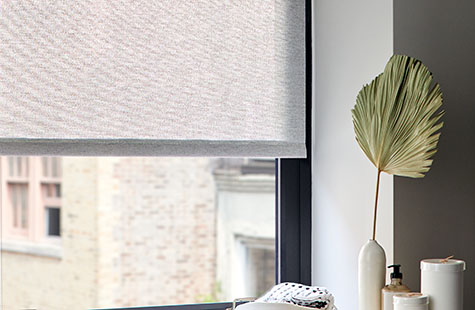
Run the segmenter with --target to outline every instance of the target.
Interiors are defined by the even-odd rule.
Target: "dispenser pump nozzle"
[[[398,279],[402,279],[403,276],[400,270],[401,265],[397,264],[392,265],[388,266],[388,268],[394,268],[393,272],[390,274],[390,278],[392,279],[396,278]]]

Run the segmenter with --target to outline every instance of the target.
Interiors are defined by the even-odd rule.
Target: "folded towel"
[[[264,295],[256,300],[257,302],[278,303],[289,303],[301,306],[326,310],[338,310],[334,305],[334,297],[325,287],[310,286],[294,283],[282,283],[275,286]]]

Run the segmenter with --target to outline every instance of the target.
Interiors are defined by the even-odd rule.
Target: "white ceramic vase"
[[[369,240],[361,249],[359,255],[358,278],[358,300],[359,310],[381,310],[381,291],[385,284],[386,266],[386,257],[384,249],[378,244],[376,240]]]

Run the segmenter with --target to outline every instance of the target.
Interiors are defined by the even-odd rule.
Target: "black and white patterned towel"
[[[309,286],[296,283],[282,283],[275,286],[264,295],[256,300],[256,302],[279,303],[289,303],[301,306],[326,310],[338,310],[334,305],[334,297],[325,287]]]

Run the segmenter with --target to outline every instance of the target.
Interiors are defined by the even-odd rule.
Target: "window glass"
[[[15,158],[17,159],[17,170],[18,176],[21,176],[22,174],[22,158],[20,157]]]
[[[15,176],[14,175],[14,162],[15,158],[13,157],[9,157],[8,160],[9,174],[7,174],[11,177]]]
[[[18,227],[18,217],[19,212],[18,199],[18,194],[19,188],[18,190],[18,185],[14,185],[12,184],[7,187],[9,187],[10,201],[10,206],[6,206],[4,207],[9,208],[13,211],[12,212],[13,215],[11,219],[11,223],[14,227]]]
[[[259,296],[275,283],[275,160],[253,159],[186,158],[160,158],[24,157],[19,161],[10,157],[2,157],[1,162],[2,210],[3,229],[2,242],[2,277],[4,309],[70,309],[107,308],[229,301],[242,297]],[[19,171],[21,164],[22,180],[13,171]]]
[[[20,194],[21,208],[21,227],[25,229],[26,227],[27,229],[28,216],[28,212],[27,193],[27,187],[23,185],[21,185],[19,189]]]
[[[6,197],[8,200],[5,208],[7,213],[8,212],[10,216],[5,215],[8,217],[8,226],[16,230],[22,230],[27,228],[28,222],[28,185],[20,183],[8,182],[6,188],[8,197]]]
[[[50,207],[46,207],[46,215],[45,220],[46,220],[45,224],[46,234],[48,236],[60,236],[60,208]]]
[[[13,213],[13,217],[11,219],[10,224],[15,228],[26,228],[27,216],[28,209],[26,203],[26,194],[27,190],[26,185],[22,184],[18,184],[10,183],[8,185],[9,191],[11,195],[10,200],[10,205],[6,207],[10,209]]]

